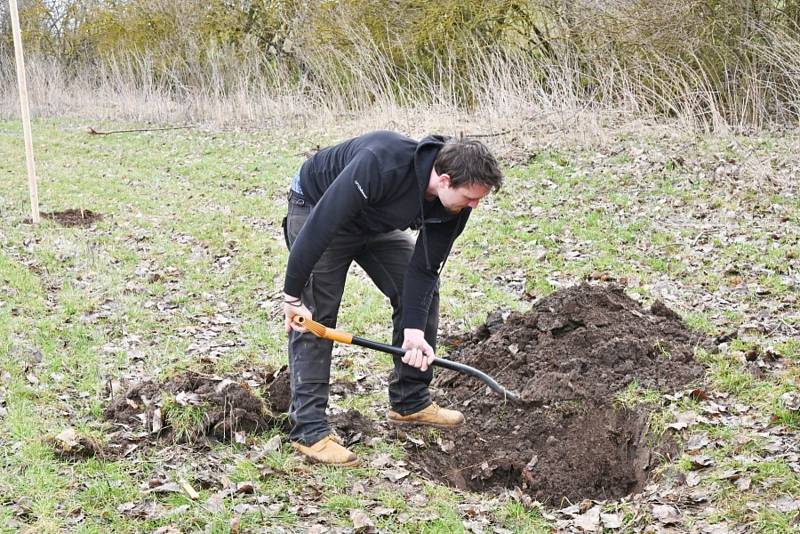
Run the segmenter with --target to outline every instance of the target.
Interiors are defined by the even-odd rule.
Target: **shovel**
[[[326,327],[319,323],[301,316],[294,316],[293,321],[297,324],[303,326],[318,337],[332,341],[348,344],[353,344],[399,356],[405,355],[406,350],[398,347],[369,340],[344,332]],[[506,389],[485,373],[473,367],[455,361],[434,357],[432,365],[448,369],[471,376],[480,380],[500,396],[511,401],[520,401],[519,396],[514,392]]]

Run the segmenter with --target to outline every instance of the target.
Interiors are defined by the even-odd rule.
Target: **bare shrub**
[[[179,122],[209,122],[219,125],[255,125],[289,121],[327,123],[334,117],[375,113],[401,117],[415,109],[447,115],[477,114],[496,125],[590,113],[666,118],[694,128],[715,130],[797,123],[800,117],[800,36],[797,25],[800,2],[697,0],[580,0],[397,2],[386,0],[349,0],[337,2],[276,0],[264,5],[243,3],[230,12],[214,2],[128,0],[116,13],[73,0],[83,10],[69,11],[70,25],[61,17],[54,34],[41,34],[50,14],[27,21],[28,38],[35,38],[27,57],[30,94],[35,114]],[[5,14],[0,13],[0,116],[9,117],[17,114],[16,82]],[[105,30],[99,38],[77,31],[81,27]]]

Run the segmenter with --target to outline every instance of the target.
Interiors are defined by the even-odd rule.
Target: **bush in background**
[[[621,109],[641,114],[676,117],[704,127],[745,126],[797,123],[800,112],[800,0],[441,0],[436,2],[416,0],[264,0],[260,1],[188,0],[22,0],[20,6],[27,57],[31,59],[32,94],[43,107],[62,91],[90,90],[140,101],[161,101],[164,108],[181,108],[186,116],[200,118],[235,110],[254,120],[266,109],[271,113],[307,107],[356,112],[376,106],[442,106],[469,111],[479,107],[492,107],[516,114],[522,111],[590,107]],[[13,50],[6,3],[0,4],[0,83],[8,95],[14,83]]]

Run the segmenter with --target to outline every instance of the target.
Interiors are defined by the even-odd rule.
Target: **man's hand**
[[[404,329],[404,340],[402,348],[406,349],[406,353],[402,358],[403,363],[419,369],[424,372],[432,363],[435,356],[433,349],[424,338],[424,331],[416,329]]]
[[[302,333],[309,331],[304,327],[297,324],[293,321],[294,317],[299,315],[308,319],[312,319],[312,315],[305,305],[302,304],[301,299],[284,293],[284,301],[285,329],[287,334],[293,330]]]

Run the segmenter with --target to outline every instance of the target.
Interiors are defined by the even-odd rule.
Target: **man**
[[[328,327],[335,327],[346,276],[352,261],[356,261],[389,299],[393,308],[393,345],[401,345],[408,352],[394,359],[395,370],[389,386],[390,404],[389,421],[396,424],[426,424],[447,428],[462,424],[463,416],[459,411],[443,409],[431,402],[429,391],[438,325],[438,276],[457,236],[462,232],[472,209],[493,189],[499,189],[503,178],[494,157],[479,140],[449,140],[440,136],[430,136],[419,142],[393,132],[375,131],[322,150],[306,161],[294,178],[289,195],[288,215],[284,220],[285,237],[290,250],[284,286],[285,327],[289,336],[289,355],[292,399],[289,414],[293,427],[290,436],[294,448],[313,461],[334,465],[356,465],[357,457],[335,440],[324,414],[328,403],[332,342],[318,338],[292,321],[296,315],[312,318]],[[406,230],[409,226],[420,230],[416,241]]]

